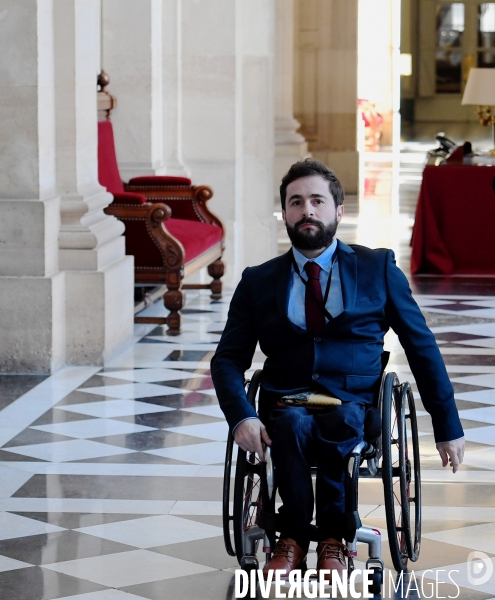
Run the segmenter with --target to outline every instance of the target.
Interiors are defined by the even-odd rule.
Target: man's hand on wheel
[[[457,472],[459,465],[463,462],[465,447],[465,438],[460,438],[460,439],[452,441],[437,443],[436,446],[442,460],[442,466],[445,467],[450,463],[453,473]]]
[[[235,428],[234,435],[235,442],[237,443],[242,450],[249,452],[256,452],[262,462],[265,460],[264,456],[263,443],[269,446],[271,445],[271,440],[268,435],[265,427],[259,419],[249,419],[242,422]]]

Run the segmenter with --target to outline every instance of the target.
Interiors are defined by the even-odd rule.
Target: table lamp
[[[461,103],[463,105],[478,105],[477,113],[481,124],[486,126],[491,124],[493,133],[494,145],[495,143],[495,112],[491,109],[495,104],[495,68],[471,68],[469,74]]]

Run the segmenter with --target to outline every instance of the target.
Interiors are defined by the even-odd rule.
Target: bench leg
[[[184,302],[184,295],[180,288],[180,284],[181,278],[179,274],[172,272],[167,277],[167,290],[163,297],[165,308],[171,312],[167,317],[167,327],[168,325],[167,335],[178,335],[182,332],[180,330],[181,322],[181,316],[179,311],[183,308]]]
[[[219,259],[207,266],[208,273],[213,279],[210,285],[211,295],[211,299],[217,300],[222,298],[222,283],[220,280],[224,273],[224,264],[222,260]]]

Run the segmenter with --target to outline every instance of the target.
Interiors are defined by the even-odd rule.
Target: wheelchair
[[[352,557],[357,555],[357,542],[368,544],[368,558],[365,567],[373,572],[371,592],[378,595],[381,591],[384,565],[381,555],[381,533],[376,529],[362,525],[358,512],[358,478],[382,478],[384,489],[384,501],[389,547],[394,568],[399,572],[407,570],[408,560],[415,562],[419,557],[421,537],[421,481],[417,421],[413,395],[409,383],[400,383],[395,373],[383,373],[377,405],[368,410],[365,426],[364,440],[357,445],[347,459],[346,480],[346,545],[349,551],[348,574],[353,570]],[[230,432],[227,443],[223,488],[223,531],[226,550],[230,556],[236,556],[241,568],[247,571],[259,568],[258,553],[259,544],[263,541],[263,551],[268,562],[275,547],[278,516],[275,509],[275,500],[277,488],[276,473],[269,452],[266,452],[266,462],[261,463],[254,454],[238,448],[233,493],[233,512],[230,507],[231,476],[234,440]],[[248,401],[256,408],[261,369],[246,383]],[[312,524],[311,541],[317,541],[317,529]],[[316,466],[311,469],[316,473]]]

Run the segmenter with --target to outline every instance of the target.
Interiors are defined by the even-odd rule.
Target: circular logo
[[[482,585],[488,582],[493,575],[494,567],[492,562],[488,555],[480,551],[474,551],[469,554],[467,561],[467,577],[470,584],[475,585]]]

